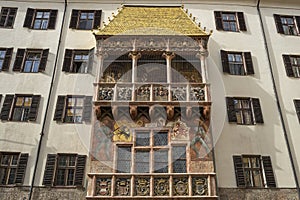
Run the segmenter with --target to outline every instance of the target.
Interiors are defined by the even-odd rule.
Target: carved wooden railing
[[[175,197],[182,199],[217,199],[216,192],[215,173],[179,174],[126,174],[122,173],[118,174],[99,174],[91,173],[88,174],[89,180],[87,199],[100,199],[121,198],[134,199],[145,198],[158,199]]]
[[[206,102],[210,101],[209,88],[209,84],[183,83],[173,83],[169,84],[155,83],[140,84],[138,83],[134,84],[130,83],[101,83],[98,87],[97,97],[97,101],[103,102],[108,101],[116,101],[147,102]]]

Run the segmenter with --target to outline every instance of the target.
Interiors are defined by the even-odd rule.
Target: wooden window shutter
[[[245,20],[243,12],[237,12],[238,21],[239,25],[239,30],[243,31],[247,31]]]
[[[35,12],[35,9],[29,8],[28,7],[25,19],[23,26],[23,27],[32,28],[32,24]]]
[[[252,57],[250,52],[244,52],[244,56],[246,65],[247,73],[248,75],[252,75],[254,74],[254,70],[253,66]]]
[[[216,28],[218,30],[225,30],[223,28],[222,15],[220,11],[214,11],[215,18]]]
[[[286,73],[288,77],[294,77],[294,73],[293,71],[291,62],[290,57],[289,55],[281,55],[283,56],[284,66],[285,64]]]
[[[223,70],[223,72],[230,73],[228,58],[228,52],[223,50],[220,51],[221,55],[221,58]]]
[[[85,175],[86,156],[87,155],[78,155],[77,160],[76,168],[75,173],[75,180],[74,184],[77,186],[83,186],[83,182]]]
[[[257,98],[252,98],[251,101],[252,99],[252,103],[255,119],[256,123],[264,123],[262,112],[259,99]]]
[[[13,68],[13,71],[21,71],[21,70],[23,66],[24,57],[26,52],[26,50],[24,49],[18,49],[17,52],[16,57]]]
[[[93,109],[92,103],[93,97],[91,96],[86,96],[84,99],[84,106],[83,110],[82,119],[84,121],[89,122],[91,121],[92,107]]]
[[[89,54],[88,65],[88,72],[91,73],[93,68],[94,58],[94,52],[95,48],[93,48],[89,50]]]
[[[47,65],[47,61],[49,52],[49,49],[46,49],[42,51],[42,55],[41,60],[39,67],[39,72],[45,71],[46,65]]]
[[[53,184],[54,176],[55,172],[56,160],[57,155],[55,154],[48,154],[47,157],[46,165],[45,168],[43,181],[43,185],[48,186],[52,186]]]
[[[0,104],[1,106],[2,95],[1,93],[0,96]]]
[[[266,177],[267,187],[276,187],[276,183],[274,174],[273,170],[270,156],[262,156],[262,160],[264,169],[265,177]]]
[[[50,13],[50,17],[48,27],[48,29],[55,29],[57,14],[58,10],[51,10]]]
[[[278,33],[284,34],[284,32],[282,24],[280,15],[274,14],[274,17],[277,30]]]
[[[36,121],[38,113],[39,104],[41,97],[40,95],[33,95],[32,100],[31,106],[28,118],[29,121]]]
[[[234,98],[230,97],[226,97],[227,109],[228,118],[229,122],[237,122],[236,112],[234,104]]]
[[[13,50],[13,48],[8,48],[7,47],[5,56],[2,67],[2,71],[8,71],[9,69],[9,68],[11,61]]]
[[[235,172],[237,187],[246,187],[246,183],[244,174],[244,170],[243,165],[242,156],[233,156],[233,159]]]
[[[93,29],[98,29],[99,26],[100,28],[101,16],[102,11],[101,10],[97,10],[95,11],[94,20]]]
[[[58,96],[55,112],[54,116],[54,120],[57,121],[61,121],[63,120],[64,110],[65,110],[66,96]]]
[[[300,100],[294,100],[295,107],[299,122],[300,122]]]
[[[19,160],[17,171],[16,175],[15,184],[23,184],[24,179],[26,171],[27,164],[29,155],[27,154],[21,154]]]
[[[298,29],[298,34],[300,34],[300,16],[296,16],[295,19],[296,17],[296,21]]]
[[[71,71],[72,60],[73,58],[73,52],[75,51],[68,49],[66,49],[65,52],[64,60],[63,64],[62,71],[69,72]]]
[[[77,29],[75,28],[77,28],[77,24],[79,15],[79,10],[77,10],[73,9],[72,11],[70,23],[69,28]]]
[[[3,106],[1,112],[1,120],[9,120],[10,116],[10,113],[11,109],[14,99],[14,95],[6,95],[5,99],[4,100]]]

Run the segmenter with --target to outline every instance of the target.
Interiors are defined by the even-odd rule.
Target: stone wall
[[[298,200],[298,194],[296,189],[248,189],[228,188],[219,188],[219,192],[220,200]]]
[[[76,200],[85,200],[86,193],[83,189],[69,188],[52,188],[40,187],[38,188],[34,188],[33,193],[32,199],[35,200],[71,200],[69,199]],[[3,200],[28,200],[30,189],[29,187],[0,187],[0,199]]]

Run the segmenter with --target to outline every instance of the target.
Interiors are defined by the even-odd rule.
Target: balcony
[[[184,199],[217,199],[215,185],[215,173],[191,174],[150,174],[129,174],[123,173],[121,174],[88,174],[89,180],[87,199],[146,199],[171,199],[175,198]]]
[[[154,102],[166,103],[197,102],[210,102],[209,91],[209,84],[187,83],[173,83],[169,84],[161,83],[148,83],[144,84],[140,83],[102,83],[98,85],[97,100],[99,102],[137,102],[141,103],[145,102],[149,103]]]

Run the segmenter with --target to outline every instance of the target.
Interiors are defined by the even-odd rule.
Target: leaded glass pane
[[[137,132],[136,135],[136,146],[150,146],[150,133],[145,133]]]
[[[173,162],[173,173],[186,173],[186,160],[177,160]]]
[[[168,145],[168,132],[158,132],[160,133],[155,133],[154,136],[154,146],[164,146]]]
[[[138,173],[149,173],[149,169],[150,165],[149,166],[150,153],[147,151],[136,151],[135,156],[135,172]]]

